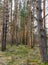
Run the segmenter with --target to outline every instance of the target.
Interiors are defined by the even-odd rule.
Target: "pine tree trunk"
[[[31,7],[32,7],[32,1],[30,0],[28,0],[28,30],[29,40],[29,44],[32,49],[33,46],[33,19]]]
[[[6,40],[7,32],[7,28],[8,16],[8,0],[4,0],[4,5],[3,18],[3,29],[2,33],[3,31],[2,36],[2,51],[5,51],[6,49]]]

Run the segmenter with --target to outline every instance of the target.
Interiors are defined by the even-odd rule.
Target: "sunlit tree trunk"
[[[29,37],[29,42],[31,49],[33,46],[33,20],[32,9],[32,0],[28,0],[28,27],[29,35],[28,33]]]
[[[20,35],[19,37],[20,33],[20,16],[19,7],[18,0],[15,0],[15,29],[16,33],[15,31],[16,39],[16,44],[17,46],[20,42]]]
[[[10,0],[9,5],[10,3],[9,8],[10,6],[9,11],[9,32],[10,36],[11,46],[13,43],[13,34],[14,36],[13,31],[13,26],[12,15],[12,0]]]
[[[45,21],[46,21],[45,18],[45,4],[46,2],[47,1],[43,0],[43,18],[44,16],[43,23],[43,27],[44,29],[46,24]]]

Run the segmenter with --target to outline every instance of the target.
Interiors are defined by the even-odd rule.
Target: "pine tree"
[[[7,29],[8,17],[9,17],[8,12],[8,0],[4,0],[4,4],[3,15],[3,23],[2,36],[2,51],[5,51],[6,49],[6,39],[7,33]]]
[[[32,49],[33,46],[33,13],[32,6],[33,8],[32,4],[32,0],[28,0],[28,30],[29,34],[28,32],[29,38],[29,44]]]

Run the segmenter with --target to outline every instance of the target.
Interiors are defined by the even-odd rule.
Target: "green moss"
[[[39,50],[40,52],[39,48],[35,47],[32,49],[28,46],[22,45],[17,46],[13,45],[12,47],[9,45],[7,45],[7,50],[5,52],[1,52],[0,50],[0,54],[1,58],[0,59],[4,60],[5,62],[6,60],[7,65],[28,65],[26,64],[32,65],[30,64],[39,65],[48,65],[48,63],[43,63],[41,60],[40,54]]]

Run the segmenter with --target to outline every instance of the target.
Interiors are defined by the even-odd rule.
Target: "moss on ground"
[[[48,65],[48,63],[43,63],[40,55],[40,51],[38,47],[34,47],[32,50],[29,46],[21,45],[17,46],[13,45],[12,47],[9,45],[7,45],[7,50],[4,52],[1,51],[1,47],[0,50],[0,65]]]

